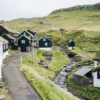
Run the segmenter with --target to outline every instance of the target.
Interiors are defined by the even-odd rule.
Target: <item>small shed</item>
[[[73,40],[69,40],[68,43],[68,50],[74,50],[75,48],[75,41]]]
[[[28,36],[24,35],[21,35],[18,39],[18,51],[25,52],[31,51],[31,40]]]
[[[52,40],[48,37],[45,36],[43,37],[38,41],[38,45],[39,49],[44,50],[48,50],[46,51],[52,50]]]
[[[97,66],[97,67],[93,69],[93,86],[95,87],[99,87],[100,89],[100,65]]]
[[[73,80],[82,85],[89,85],[90,81],[89,79],[93,78],[92,77],[92,68],[90,67],[82,67],[80,70],[76,71],[73,75]]]

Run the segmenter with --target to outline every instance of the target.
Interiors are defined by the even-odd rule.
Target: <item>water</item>
[[[67,77],[69,73],[70,71],[71,73],[72,68],[78,63],[76,62],[72,59],[69,60],[71,60],[71,64],[65,67],[58,73],[54,79],[54,83],[61,88],[62,88],[67,91]]]

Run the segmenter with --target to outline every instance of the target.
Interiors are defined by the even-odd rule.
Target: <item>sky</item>
[[[46,16],[54,10],[56,9],[65,8],[71,7],[77,5],[90,4],[94,4],[100,2],[100,0],[0,0],[0,20],[10,20],[20,18],[26,18],[41,17]]]

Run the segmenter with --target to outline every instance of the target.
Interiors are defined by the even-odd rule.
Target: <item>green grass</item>
[[[67,80],[69,88],[72,89],[75,94],[79,96],[83,97],[87,100],[100,100],[100,88],[97,88],[89,86],[83,86],[71,80],[72,74],[74,72],[78,70],[80,68],[75,68],[74,67],[73,72],[72,71],[68,77],[68,80]]]
[[[31,55],[24,59],[23,62],[23,71],[28,80],[37,91],[39,93],[43,100],[78,100],[77,98],[73,96],[69,93],[68,93],[61,89],[56,86],[51,80],[52,79],[55,77],[56,73],[57,72],[61,70],[64,66],[70,63],[69,59],[62,53],[64,52],[61,52],[56,48],[57,51],[49,51],[51,52],[47,51],[39,50],[35,51],[34,56],[34,62],[32,65],[32,57]],[[45,60],[47,64],[48,63],[50,63],[41,55],[43,54],[47,54],[49,53],[53,53],[54,55],[54,56],[51,67],[50,68],[50,69],[43,68],[42,66],[38,65],[38,62],[41,60]],[[34,81],[31,80],[34,79]]]

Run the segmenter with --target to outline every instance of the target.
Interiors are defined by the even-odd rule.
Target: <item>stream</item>
[[[57,86],[67,91],[67,77],[69,73],[70,71],[71,73],[72,68],[79,62],[77,62],[73,59],[69,58],[71,62],[71,64],[69,64],[69,65],[64,67],[56,76],[53,81]]]

